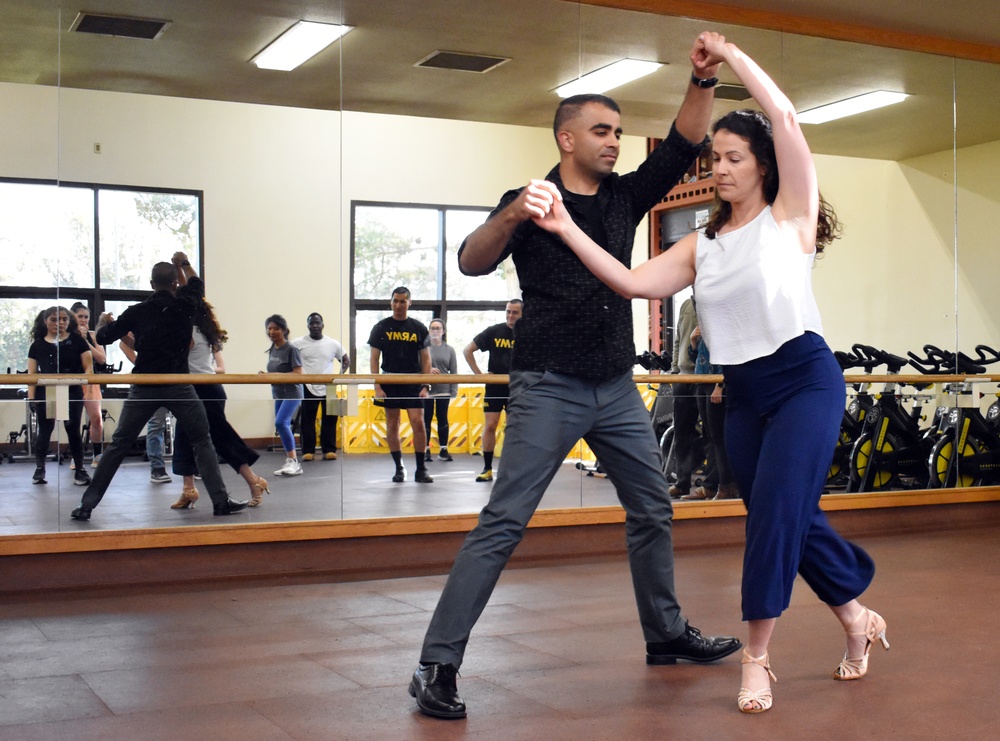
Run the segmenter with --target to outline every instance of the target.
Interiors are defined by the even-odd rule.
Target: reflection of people
[[[514,327],[523,312],[523,301],[519,299],[511,299],[507,304],[505,310],[505,322],[490,326],[475,337],[463,350],[464,357],[475,375],[483,374],[475,358],[476,350],[488,353],[487,372],[491,374],[509,374],[511,366],[511,358],[515,342]],[[483,433],[483,446],[484,470],[475,478],[479,482],[489,482],[493,480],[493,459],[496,443],[496,437],[501,414],[507,405],[509,394],[509,384],[485,384],[484,409],[485,423]]]
[[[28,374],[88,374],[92,372],[92,355],[89,345],[81,335],[76,321],[64,307],[54,306],[41,312],[36,318],[32,331],[32,342],[28,351]],[[46,484],[45,463],[53,430],[55,426],[55,419],[49,416],[46,403],[46,387],[40,385],[27,387],[27,397],[37,413],[37,437],[35,443],[36,469],[33,475],[33,484]],[[84,393],[80,385],[69,385],[69,413],[64,425],[75,468],[74,485],[86,485],[92,482],[83,465],[83,446],[81,432]]]
[[[327,415],[326,398],[326,386],[319,384],[304,384],[304,396],[301,407],[301,423],[300,436],[304,461],[314,460],[316,445],[316,423],[317,411],[320,416],[320,443],[323,456],[326,460],[336,460],[338,416]],[[323,317],[318,313],[312,313],[307,318],[308,334],[292,340],[292,344],[299,349],[303,365],[303,374],[333,374],[334,361],[340,361],[340,373],[346,373],[350,366],[350,359],[339,341],[323,335],[324,324]]]
[[[778,616],[788,607],[796,574],[800,574],[843,625],[847,635],[847,650],[833,677],[847,681],[865,676],[870,646],[878,639],[887,648],[885,619],[856,601],[874,576],[874,562],[863,550],[839,537],[818,505],[837,438],[846,395],[840,367],[822,338],[820,318],[811,288],[811,270],[817,253],[838,234],[834,212],[819,196],[814,162],[790,101],[752,60],[718,34],[705,33],[699,41],[710,62],[726,62],[764,111],[733,111],[714,124],[713,156],[718,203],[705,229],[682,239],[668,251],[631,271],[605,253],[568,218],[554,186],[549,186],[553,207],[539,222],[562,237],[590,268],[622,296],[661,298],[695,283],[700,325],[716,362],[724,366],[728,408],[726,430],[730,460],[748,513],[742,589],[743,617],[748,622],[749,641],[743,655],[739,709],[750,714],[772,707],[768,645]]]
[[[296,384],[272,384],[272,396],[274,400],[275,424],[286,458],[284,464],[273,474],[284,476],[293,476],[302,474],[302,469],[297,457],[294,435],[291,424],[295,413],[301,404],[303,397],[302,383]],[[268,317],[265,321],[266,332],[272,344],[268,352],[268,361],[266,369],[267,373],[302,373],[302,360],[298,348],[288,342],[290,331],[286,320],[280,315],[275,314]]]
[[[161,406],[152,414],[146,427],[145,444],[146,458],[150,465],[150,482],[159,484],[172,482],[172,478],[167,474],[165,461],[164,457],[168,410]],[[135,339],[130,332],[119,341],[119,348],[131,363],[136,364]]]
[[[513,355],[504,453],[490,500],[460,550],[431,621],[409,689],[422,713],[443,718],[464,717],[467,707],[457,691],[456,678],[471,631],[547,487],[574,445],[583,437],[602,462],[626,511],[626,541],[649,664],[675,663],[679,659],[710,662],[737,651],[741,644],[734,638],[707,638],[684,620],[674,588],[671,526],[672,508],[649,415],[633,379],[634,348],[631,305],[599,282],[559,239],[530,221],[545,212],[554,194],[543,181],[532,181],[527,187],[506,193],[487,221],[468,237],[459,251],[459,266],[466,275],[489,274],[508,254],[513,256],[525,302]],[[621,134],[619,107],[610,98],[593,94],[564,99],[556,111],[554,130],[561,161],[547,176],[572,213],[615,259],[629,262],[636,228],[649,209],[682,177],[702,147],[713,101],[712,91],[697,78],[690,84],[673,130],[635,172],[621,176],[613,173]],[[710,78],[713,70],[693,56],[698,77]]]
[[[683,500],[728,499],[738,498],[738,490],[735,484],[725,445],[725,402],[722,384],[710,383],[699,383],[694,386],[699,415],[702,419],[706,456],[708,467],[704,484],[693,492],[680,498]],[[700,328],[696,328],[692,333],[688,352],[695,356],[694,375],[722,375],[723,367],[712,363],[708,345],[701,334]]]
[[[431,367],[428,330],[421,322],[408,316],[410,293],[408,288],[401,286],[393,290],[391,298],[392,315],[377,322],[372,329],[369,337],[371,374],[378,375],[380,367],[383,373],[430,374]],[[405,409],[412,431],[416,465],[414,480],[419,483],[432,483],[433,479],[426,470],[424,455],[427,445],[427,436],[424,424],[423,400],[427,397],[429,385],[409,384],[375,384],[375,405],[385,408],[388,448],[395,464],[394,483],[402,483],[405,479],[405,469],[402,464],[401,443],[399,433],[400,409]]]
[[[439,460],[452,462],[453,458],[448,451],[450,432],[448,410],[451,399],[457,395],[458,385],[449,383],[436,383],[432,384],[424,401],[424,423],[427,441],[425,456],[425,461],[432,461],[430,446],[430,430],[435,414],[438,422]],[[429,329],[430,344],[431,374],[458,374],[456,351],[446,341],[446,329],[443,320],[436,318],[430,322]]]
[[[204,285],[182,252],[177,252],[172,259],[173,263],[160,262],[153,266],[150,283],[155,292],[150,298],[125,310],[117,321],[104,314],[101,321],[108,321],[97,332],[97,342],[105,345],[132,333],[135,338],[136,361],[133,374],[186,374],[192,331],[193,318],[204,297]],[[159,384],[155,385],[133,385],[122,407],[117,428],[94,474],[93,481],[84,493],[80,505],[70,514],[74,520],[89,520],[93,510],[100,502],[125,456],[156,409],[164,405],[187,430],[194,448],[199,471],[209,491],[215,516],[229,515],[245,508],[248,502],[231,500],[223,482],[215,449],[210,440],[207,419],[203,405],[190,384]],[[178,273],[183,273],[187,284],[178,288]]]
[[[103,418],[101,406],[102,398],[102,388],[100,384],[88,384],[83,386],[84,408],[88,417],[89,432],[93,455],[92,464],[94,468],[98,465],[103,448]],[[87,342],[92,354],[95,373],[104,371],[107,361],[105,350],[96,340],[96,333],[89,329],[90,311],[86,304],[76,301],[71,307],[71,311],[74,315],[79,327],[80,333]]]
[[[225,417],[226,392],[222,384],[196,384],[193,388],[204,404],[211,439],[219,457],[228,464],[246,481],[250,491],[249,507],[256,507],[262,503],[264,492],[269,493],[268,482],[253,472],[252,466],[259,458],[259,454],[247,445]],[[225,374],[222,344],[227,341],[227,332],[220,326],[210,303],[204,300],[194,320],[192,343],[188,359],[189,372],[195,374]],[[200,496],[193,480],[197,469],[191,443],[183,426],[178,425],[174,442],[173,472],[183,477],[182,493],[177,501],[171,505],[171,509],[186,509],[193,506]]]
[[[674,499],[690,494],[692,475],[699,461],[695,461],[694,444],[697,433],[698,410],[693,385],[676,383],[672,386],[673,406],[673,445],[676,482],[670,488],[670,494]],[[694,361],[687,351],[691,334],[697,325],[697,317],[693,298],[688,298],[683,303],[679,311],[675,329],[671,373],[692,374],[694,370]]]

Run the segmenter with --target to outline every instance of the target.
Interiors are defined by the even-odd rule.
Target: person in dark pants
[[[248,484],[250,493],[249,507],[258,507],[262,502],[264,493],[269,493],[268,482],[253,471],[252,466],[259,458],[259,454],[248,446],[229,422],[225,415],[226,393],[222,383],[193,385],[204,405],[212,442],[221,460],[231,466]],[[195,318],[192,344],[188,359],[189,373],[214,375],[226,373],[221,346],[227,341],[227,333],[219,324],[211,304],[204,300]],[[178,425],[174,441],[173,472],[183,478],[182,492],[178,500],[171,505],[172,509],[193,508],[200,495],[193,480],[198,471],[193,448],[183,425]]]
[[[703,423],[703,435],[708,465],[704,484],[691,493],[681,497],[685,501],[713,499],[733,499],[739,496],[728,457],[725,441],[725,421],[726,407],[722,384],[712,383],[699,383],[694,386],[699,415]],[[701,335],[700,328],[696,328],[692,334],[692,342],[697,347],[688,351],[695,356],[695,375],[722,375],[723,368],[712,363],[709,348]]]
[[[557,109],[553,128],[561,160],[546,178],[505,194],[486,222],[465,239],[457,257],[461,271],[470,275],[490,274],[505,257],[513,256],[525,305],[514,350],[503,457],[491,497],[457,555],[424,639],[419,662],[408,687],[422,713],[447,720],[466,716],[466,704],[458,693],[456,678],[472,630],[547,487],[581,436],[602,462],[626,512],[626,543],[648,664],[674,664],[678,659],[709,663],[736,652],[742,644],[734,637],[705,637],[684,618],[675,593],[671,502],[650,417],[633,379],[634,351],[631,303],[597,280],[561,239],[534,222],[551,211],[555,198],[564,202],[574,221],[619,263],[630,263],[636,228],[648,212],[681,179],[703,148],[712,106],[715,64],[707,64],[703,48],[697,42],[690,53],[694,69],[682,107],[668,136],[633,173],[615,175],[621,132],[619,105],[604,95],[580,95],[564,99]]]
[[[694,443],[697,436],[697,424],[699,415],[694,385],[677,383],[672,385],[673,405],[673,451],[675,482],[669,489],[670,496],[676,499],[690,494],[692,475],[702,460],[695,460]],[[697,326],[697,318],[694,300],[689,298],[681,305],[675,325],[671,373],[694,374],[694,360],[689,353],[691,334]]]
[[[133,372],[137,374],[187,374],[194,317],[204,299],[204,283],[197,275],[184,253],[178,252],[172,257],[172,263],[160,262],[153,266],[150,283],[155,293],[144,301],[125,310],[117,321],[109,314],[102,316],[103,326],[97,332],[97,342],[106,345],[120,339],[130,332],[134,335],[137,358]],[[222,479],[216,452],[211,442],[205,408],[190,384],[160,384],[156,385],[133,385],[123,405],[116,430],[77,508],[70,514],[73,520],[90,520],[93,509],[100,503],[118,468],[146,424],[159,407],[166,407],[186,429],[194,449],[199,471],[209,491],[215,516],[229,515],[244,509],[248,502],[231,500]],[[178,288],[178,275],[183,275],[186,284]]]
[[[458,385],[450,383],[434,383],[428,390],[428,396],[424,401],[424,423],[427,439],[427,447],[425,453],[425,462],[433,461],[430,448],[431,427],[435,414],[438,422],[439,461],[453,461],[448,449],[450,434],[450,428],[448,412],[451,399],[457,395]],[[429,325],[431,368],[429,372],[433,375],[437,374],[454,375],[458,373],[457,358],[454,349],[447,343],[445,323],[441,318],[434,318]]]
[[[316,417],[320,414],[320,445],[324,460],[335,460],[337,447],[337,428],[339,417],[327,414],[325,385],[303,384],[304,395],[300,410],[301,427],[300,436],[304,461],[311,461],[315,458],[316,442]],[[346,373],[350,367],[350,359],[340,342],[323,334],[325,324],[321,314],[314,312],[307,317],[308,334],[291,341],[299,350],[303,365],[303,374],[334,374],[334,361],[340,361],[340,373]]]
[[[510,299],[505,308],[505,322],[490,326],[475,337],[464,349],[463,354],[473,372],[478,375],[483,373],[475,358],[475,351],[482,351],[488,354],[487,372],[491,374],[509,374],[515,339],[514,326],[523,313],[523,301],[519,299]],[[486,384],[484,396],[484,411],[483,450],[484,466],[482,471],[476,478],[477,482],[493,482],[493,458],[495,450],[497,433],[502,412],[506,409],[509,397],[509,384]]]
[[[28,374],[90,374],[93,362],[90,346],[81,334],[76,321],[64,307],[54,306],[41,312],[36,318],[32,332],[32,341],[28,353]],[[46,400],[46,387],[30,385],[27,390],[29,404],[34,407],[37,417],[38,431],[35,443],[36,469],[33,475],[33,484],[46,484],[45,462],[56,420],[48,415]],[[80,424],[84,407],[84,390],[80,385],[72,385],[68,387],[70,401],[67,418],[64,424],[75,467],[74,485],[87,485],[92,481],[83,467],[83,444]]]
[[[392,315],[377,322],[372,329],[369,337],[371,374],[377,375],[380,369],[385,373],[430,374],[431,365],[429,345],[429,331],[421,322],[408,316],[411,301],[409,289],[401,285],[393,290],[391,298]],[[427,470],[424,461],[427,444],[423,405],[430,388],[429,384],[375,384],[375,404],[385,409],[387,444],[395,465],[392,481],[397,484],[405,481],[406,473],[402,461],[400,433],[400,410],[405,408],[412,431],[416,465],[414,480],[419,483],[434,483]]]
[[[730,460],[747,513],[741,608],[750,634],[741,661],[742,678],[736,702],[742,713],[761,713],[773,705],[768,647],[779,617],[790,605],[793,585],[799,575],[829,608],[846,633],[846,653],[833,673],[834,680],[858,680],[867,674],[870,648],[878,641],[887,649],[886,619],[858,602],[876,572],[871,556],[835,532],[819,505],[838,435],[845,402],[845,384],[840,366],[822,337],[822,322],[810,282],[816,256],[840,234],[836,214],[820,195],[814,160],[791,101],[753,60],[719,34],[705,33],[699,39],[711,64],[725,62],[762,109],[728,112],[713,127],[712,152],[717,204],[703,229],[679,240],[670,249],[632,270],[612,258],[576,226],[558,201],[539,221],[561,237],[589,268],[620,296],[660,299],[694,284],[700,328],[716,362],[723,366],[727,400],[726,439]]]

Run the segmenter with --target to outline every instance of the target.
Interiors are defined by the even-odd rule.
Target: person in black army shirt
[[[489,327],[477,335],[463,350],[464,357],[475,374],[483,374],[473,354],[479,349],[489,355],[487,372],[491,374],[509,374],[511,366],[511,361],[514,345],[514,325],[522,315],[523,301],[519,299],[511,299],[506,306],[506,321]],[[484,469],[476,478],[476,482],[491,482],[493,478],[492,464],[500,415],[507,405],[510,387],[506,384],[486,384],[484,398],[485,424],[483,434],[483,447]]]
[[[371,373],[377,375],[381,366],[381,371],[387,373],[429,374],[431,365],[429,345],[429,331],[423,323],[407,316],[411,301],[409,288],[401,286],[392,290],[391,305],[393,315],[376,323],[371,332],[368,342],[371,348],[370,361]],[[429,386],[416,384],[375,384],[375,405],[385,408],[388,446],[396,467],[392,480],[397,483],[405,481],[405,469],[402,463],[401,444],[399,434],[400,410],[405,409],[412,429],[416,463],[414,478],[418,483],[432,483],[433,479],[427,472],[424,460],[427,438],[424,422],[424,400],[427,396]]]

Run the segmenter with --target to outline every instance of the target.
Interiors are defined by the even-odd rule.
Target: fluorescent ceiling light
[[[629,59],[624,59],[597,70],[584,75],[577,79],[556,88],[555,92],[562,98],[585,93],[601,93],[617,87],[647,75],[662,67],[662,63]]]
[[[276,39],[250,61],[258,66],[258,68],[285,71],[290,71],[314,56],[353,28],[349,26],[303,21],[299,21]]]
[[[861,95],[799,113],[798,118],[799,122],[805,124],[819,124],[861,113],[901,102],[909,96],[903,93],[884,91],[880,90]]]

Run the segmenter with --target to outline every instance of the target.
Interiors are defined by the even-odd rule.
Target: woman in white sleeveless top
[[[816,254],[839,234],[835,213],[820,197],[814,163],[791,102],[749,57],[715,32],[701,35],[702,52],[710,61],[726,63],[764,111],[736,111],[715,123],[712,150],[717,194],[715,211],[705,229],[682,239],[665,252],[631,271],[601,249],[572,222],[552,186],[548,203],[537,203],[536,223],[559,235],[594,273],[624,297],[660,299],[694,284],[701,328],[716,363],[723,365],[727,403],[726,441],[734,474],[748,511],[742,594],[743,619],[748,622],[749,637],[743,656],[738,706],[743,713],[758,713],[772,707],[768,645],[778,617],[788,607],[793,583],[798,573],[833,611],[848,636],[845,656],[832,674],[838,680],[858,679],[866,674],[869,650],[878,638],[887,649],[884,618],[857,602],[874,575],[874,562],[862,549],[842,539],[829,525],[818,505],[838,435],[846,396],[842,373],[822,337],[821,319],[811,290],[811,271]]]

